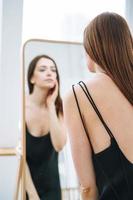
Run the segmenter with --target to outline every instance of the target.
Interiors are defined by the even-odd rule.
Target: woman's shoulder
[[[104,105],[112,103],[110,102],[113,97],[115,94],[114,84],[110,77],[109,78],[106,74],[100,73],[94,73],[96,74],[91,74],[88,79],[89,80],[83,81],[85,84],[90,94],[94,101],[95,102],[100,105]],[[79,84],[75,84],[74,86],[74,91],[73,91],[72,87],[69,91],[68,91],[63,100],[63,104],[71,109],[75,107],[75,101],[74,92],[75,90],[75,94],[76,93],[77,98],[82,106],[85,107],[85,106],[87,102],[86,100],[87,100],[86,96],[83,91]]]
[[[105,92],[107,92],[110,87],[114,84],[110,77],[103,73],[90,73],[89,78],[87,80],[83,81],[86,86],[87,86],[88,90],[89,90],[93,93],[102,92],[100,93]],[[76,83],[76,84],[72,86],[74,86],[74,90],[75,90],[77,94],[80,93],[81,93],[81,89],[80,85]],[[71,98],[72,95],[73,97],[73,92],[72,88],[71,88],[66,95],[65,98]],[[80,81],[81,83],[82,85],[82,81]]]
[[[111,78],[107,75],[104,73],[94,73],[90,75],[87,81],[83,82],[91,89],[91,88],[94,89],[98,89],[96,90],[100,89],[101,91],[101,87],[103,88],[107,88],[113,84],[113,82]]]
[[[86,87],[87,85],[88,91],[89,89],[92,94],[93,94],[97,93],[95,94],[104,95],[102,94],[106,95],[106,92],[108,95],[109,90],[112,90],[114,86],[114,83],[112,79],[107,75],[103,73],[97,73],[93,74],[86,82],[85,80]]]

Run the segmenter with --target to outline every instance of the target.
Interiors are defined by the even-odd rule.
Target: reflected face
[[[49,88],[49,89],[54,87],[56,83],[57,77],[57,72],[56,67],[52,60],[51,60],[47,58],[42,58],[40,59],[39,59],[36,65],[33,75],[31,79],[31,83],[38,86],[39,87],[45,88]]]

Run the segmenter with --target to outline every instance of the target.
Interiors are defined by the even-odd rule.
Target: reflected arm
[[[29,200],[40,200],[40,199],[38,195],[32,180],[29,168],[27,162],[26,165],[26,190],[28,194],[29,198]]]
[[[56,111],[55,105],[53,103],[51,106],[50,104],[49,111],[50,127],[50,132],[53,145],[56,151],[58,151],[62,150],[62,149],[66,143],[66,133],[64,123],[63,117],[61,114],[58,118]]]

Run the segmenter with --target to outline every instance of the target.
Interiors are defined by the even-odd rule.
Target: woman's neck
[[[105,72],[100,66],[95,63],[94,68],[95,68],[95,72],[98,73],[105,73]]]
[[[47,89],[43,90],[45,89],[39,89],[41,88],[34,87],[33,93],[29,95],[30,99],[32,102],[32,103],[36,104],[36,105],[41,107],[44,106],[46,107],[46,101],[48,93],[48,90]]]

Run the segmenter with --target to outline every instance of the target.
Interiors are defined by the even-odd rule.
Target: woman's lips
[[[53,79],[49,79],[51,78],[47,79],[43,79],[46,80],[52,80],[53,82]]]
[[[43,81],[49,82],[53,82],[55,80],[51,79],[46,79]]]

